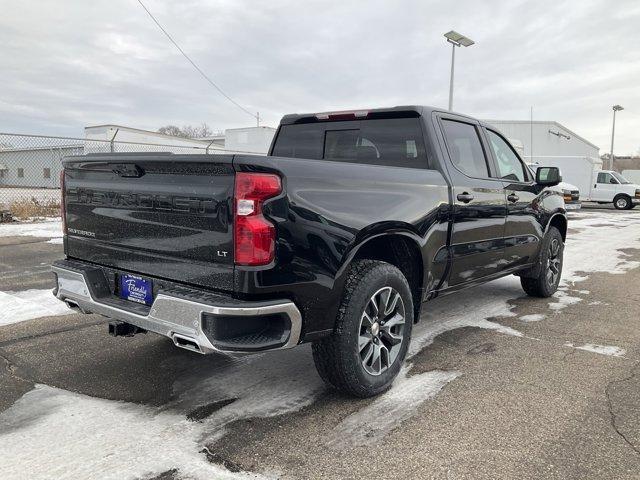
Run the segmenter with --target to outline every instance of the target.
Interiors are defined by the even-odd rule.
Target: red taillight
[[[62,222],[62,226],[63,234],[65,235],[67,234],[66,217],[66,207],[65,202],[66,198],[65,183],[65,173],[63,169],[60,173],[60,185],[61,193],[60,206],[60,210]]]
[[[239,172],[235,176],[235,189],[234,208],[235,212],[234,237],[234,260],[236,264],[256,266],[269,264],[275,258],[275,226],[262,215],[262,205],[265,200],[279,194],[282,190],[280,178],[273,174]]]

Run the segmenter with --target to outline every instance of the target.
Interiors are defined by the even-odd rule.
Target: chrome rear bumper
[[[90,288],[94,278],[88,283],[87,272],[78,267],[77,262],[59,261],[51,267],[57,278],[57,286],[54,291],[57,298],[78,307],[81,311],[101,314],[107,317],[129,323],[142,329],[160,334],[171,338],[176,346],[204,354],[218,352],[246,353],[262,350],[290,348],[298,344],[300,338],[302,321],[300,312],[294,303],[288,300],[265,302],[246,302],[225,297],[221,303],[183,298],[176,294],[159,291],[151,307],[140,306],[111,295],[107,297],[99,295],[96,288]],[[280,345],[274,348],[236,349],[217,347],[203,330],[203,318],[232,317],[226,321],[233,321],[233,317],[263,317],[268,320],[272,315],[284,315],[290,321],[290,329],[285,334]]]

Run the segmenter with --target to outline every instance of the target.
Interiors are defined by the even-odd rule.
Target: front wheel
[[[546,298],[554,294],[558,287],[560,280],[562,271],[564,246],[562,236],[557,228],[550,226],[542,242],[539,260],[540,264],[535,277],[521,277],[521,284],[524,291],[530,296]]]
[[[412,295],[407,280],[398,268],[385,262],[370,260],[357,260],[350,268],[334,332],[331,336],[315,342],[312,347],[314,362],[320,375],[326,383],[345,393],[360,397],[371,397],[386,391],[398,374],[405,358],[410,340],[413,322],[413,308]]]
[[[619,210],[626,210],[632,208],[632,203],[631,198],[625,195],[620,195],[614,199],[614,207]]]

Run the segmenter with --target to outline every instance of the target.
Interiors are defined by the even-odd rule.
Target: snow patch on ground
[[[29,223],[16,223],[0,224],[0,237],[21,236],[29,236],[45,238],[62,238],[63,234],[62,229],[62,221],[58,218],[53,219],[47,219],[41,222]]]
[[[613,274],[622,274],[633,268],[640,266],[640,262],[629,259],[629,255],[620,250],[640,247],[640,215],[634,213],[620,214],[609,214],[601,212],[582,212],[579,218],[570,218],[568,227],[577,232],[568,235],[565,250],[561,285],[566,285],[584,280],[588,277],[579,273],[607,272]],[[600,226],[605,215],[608,223],[613,225],[605,227]]]
[[[63,244],[63,238],[61,237],[56,237],[58,238],[53,238],[48,240],[46,243],[53,244]]]
[[[527,315],[521,316],[517,319],[526,322],[537,322],[542,320],[546,318],[546,315],[542,314],[531,314]]]
[[[603,355],[619,357],[623,357],[626,353],[625,349],[615,346],[610,346],[591,344],[587,344],[580,346],[576,346],[568,341],[564,346],[591,352]]]
[[[206,419],[207,429],[209,433],[208,442],[215,441],[224,435],[224,427],[236,420],[261,417],[271,417],[294,412],[312,403],[326,388],[315,370],[310,350],[308,343],[293,350],[273,352],[242,357],[231,360],[222,367],[197,373],[174,384],[174,391],[179,397],[166,408],[188,412],[200,407],[224,400],[235,399],[233,402],[216,411]]]
[[[333,449],[351,448],[358,446],[375,444],[405,421],[412,417],[420,405],[426,401],[435,397],[445,385],[458,377],[461,373],[454,371],[441,371],[437,370],[408,376],[408,366],[400,374],[391,390],[376,399],[366,407],[353,413],[340,422],[331,432],[326,443]]]
[[[7,325],[36,318],[47,316],[64,315],[73,313],[66,305],[55,297],[50,289],[38,290],[40,289],[31,289],[29,290],[14,292],[4,292],[0,291],[0,326]]]
[[[34,390],[27,393],[0,415],[0,456],[3,460],[3,480],[37,479],[66,479],[95,478],[115,480],[141,478],[176,468],[182,477],[199,480],[221,479],[258,478],[255,474],[233,474],[208,462],[203,454],[199,453],[203,448],[198,441],[205,431],[204,424],[187,421],[184,416],[168,412],[159,412],[152,408],[135,404],[98,399],[38,384]]]
[[[452,330],[469,327],[494,330],[507,335],[522,336],[521,332],[488,319],[496,317],[512,317],[517,315],[512,311],[513,307],[507,300],[521,296],[522,292],[519,281],[516,277],[506,277],[474,289],[461,292],[456,294],[456,300],[452,301],[446,297],[434,300],[424,305],[422,320],[415,326],[412,335],[412,341],[408,351],[408,358],[410,358],[432,343],[437,336]]]
[[[561,289],[556,292],[553,296],[557,301],[549,303],[549,308],[554,311],[558,312],[558,311],[563,309],[570,305],[572,305],[582,301],[582,298],[572,296],[567,293],[566,289]]]

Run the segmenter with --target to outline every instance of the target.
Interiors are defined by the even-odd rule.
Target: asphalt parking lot
[[[174,348],[170,340],[150,334],[121,339],[107,336],[105,320],[96,315],[70,314],[49,301],[46,290],[52,286],[47,266],[62,255],[62,246],[54,239],[55,224],[43,229],[0,231],[0,479],[123,478],[149,479],[208,478],[640,478],[640,253],[640,211],[587,209],[571,215],[561,290],[551,299],[526,298],[514,276],[427,303],[415,331],[407,366],[391,391],[375,399],[355,400],[326,389],[314,370],[308,345],[287,351],[235,358],[213,355],[205,357]]]

